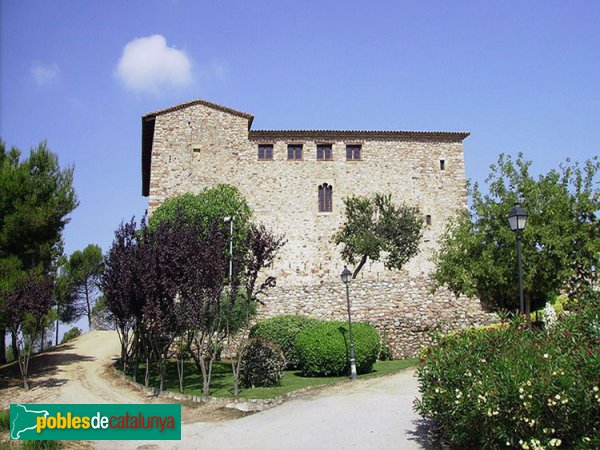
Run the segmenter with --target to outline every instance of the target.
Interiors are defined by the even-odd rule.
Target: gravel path
[[[34,373],[30,381],[31,390],[25,391],[20,387],[12,387],[0,390],[0,402],[5,407],[10,403],[147,403],[146,396],[140,391],[132,390],[130,386],[111,374],[111,356],[120,354],[120,343],[115,331],[94,331],[83,335],[52,351],[32,358],[31,368]]]
[[[88,444],[100,449],[202,449],[211,450],[247,449],[251,450],[286,449],[334,450],[339,449],[428,449],[425,427],[420,423],[419,416],[412,411],[413,402],[418,393],[417,381],[412,370],[407,370],[395,375],[344,383],[307,394],[266,411],[234,420],[222,421],[237,415],[209,405],[183,408],[182,441],[139,442],[125,441],[99,441]],[[119,353],[119,342],[116,333],[96,331],[84,335],[62,347],[39,357],[39,368],[31,381],[32,389],[27,392],[16,386],[0,389],[0,403],[5,408],[11,403],[155,403],[160,401],[132,388],[114,375],[109,365],[111,356]]]
[[[163,441],[138,443],[128,442],[96,442],[97,449],[198,449],[215,450],[224,449],[288,450],[301,449],[419,449],[430,448],[425,440],[426,431],[420,423],[419,416],[412,411],[413,401],[418,392],[417,382],[412,369],[398,374],[377,379],[360,380],[352,384],[346,383],[322,391],[313,398],[292,400],[272,409],[239,419],[226,422],[184,424],[182,428],[182,441]]]

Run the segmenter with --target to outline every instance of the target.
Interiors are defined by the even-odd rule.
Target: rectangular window
[[[303,148],[302,144],[289,144],[288,147],[288,160],[302,160],[302,152]]]
[[[332,160],[332,145],[330,144],[318,144],[317,147],[317,160]]]
[[[271,144],[259,144],[258,147],[258,159],[261,160],[272,160],[273,158],[273,145]]]
[[[361,158],[361,145],[347,145],[346,148],[346,159],[349,160],[360,160]]]
[[[429,226],[431,225],[431,215],[426,215],[425,218],[426,225]]]
[[[440,162],[440,170],[443,171],[445,170],[445,160],[441,159]]]

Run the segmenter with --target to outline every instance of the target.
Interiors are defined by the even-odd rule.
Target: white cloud
[[[46,64],[39,61],[34,61],[31,67],[30,72],[33,78],[37,85],[41,87],[53,84],[58,81],[60,74],[60,69],[57,64]]]
[[[192,82],[191,63],[185,52],[167,46],[166,38],[161,35],[153,35],[148,37],[136,38],[126,44],[116,69],[116,75],[124,84],[128,88],[134,91],[141,92],[159,93],[165,89],[175,87],[180,87],[188,85]]]

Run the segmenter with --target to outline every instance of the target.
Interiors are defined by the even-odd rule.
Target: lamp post
[[[229,259],[229,281],[230,287],[232,284],[232,270],[233,248],[233,223],[235,219],[235,216],[228,216],[223,218],[225,223],[230,223],[230,231],[229,254],[230,252]]]
[[[521,253],[522,241],[522,233],[526,226],[528,215],[524,209],[520,207],[520,203],[516,202],[509,214],[508,219],[511,230],[516,233],[517,243],[517,254],[519,278],[519,287],[520,313],[523,314],[525,310],[523,291],[523,277]],[[528,311],[528,322],[530,319]]]
[[[349,331],[350,349],[349,356],[349,360],[351,372],[351,380],[357,380],[357,374],[355,358],[354,343],[352,331],[351,309],[350,305],[349,290],[349,285],[351,281],[352,277],[352,272],[345,266],[343,271],[341,274],[341,278],[346,287],[347,307],[348,317]]]

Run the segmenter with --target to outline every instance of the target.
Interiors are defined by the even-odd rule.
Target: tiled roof
[[[340,140],[383,139],[403,139],[461,141],[469,136],[470,132],[437,132],[415,131],[353,130],[250,130],[254,117],[250,114],[200,99],[197,99],[164,109],[145,114],[142,118],[142,195],[149,196],[151,157],[154,133],[155,118],[160,115],[176,111],[196,105],[200,105],[240,117],[248,119],[249,140],[272,139]]]
[[[276,138],[293,139],[399,139],[403,138],[418,139],[427,139],[462,140],[469,136],[470,132],[438,132],[416,131],[396,131],[374,130],[251,130],[249,133],[249,139],[272,139]]]

